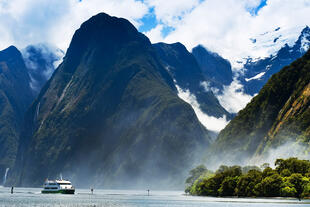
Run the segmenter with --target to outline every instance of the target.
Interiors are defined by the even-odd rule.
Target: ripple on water
[[[248,207],[285,207],[306,206],[310,206],[310,200],[304,200],[301,202],[295,199],[265,199],[237,198],[222,198],[202,197],[184,196],[183,192],[167,191],[151,191],[148,197],[146,191],[111,190],[95,190],[93,196],[88,189],[78,189],[75,195],[49,194],[41,194],[39,188],[14,188],[14,194],[10,194],[10,188],[0,188],[0,207],[5,206],[23,207],[26,206],[39,206],[50,207],[54,206],[69,207],[82,207],[86,206],[91,207],[169,207]]]

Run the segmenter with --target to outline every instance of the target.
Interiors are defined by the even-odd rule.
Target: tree
[[[282,177],[278,174],[277,173],[263,179],[261,183],[261,188],[263,196],[270,197],[275,197],[280,196],[280,193],[282,181]]]
[[[193,195],[197,194],[197,189],[196,189],[199,183],[203,181],[205,179],[209,179],[207,178],[213,177],[213,172],[209,170],[203,165],[200,165],[190,171],[190,175],[186,180],[185,182],[186,186],[185,192],[188,193],[193,194]]]
[[[213,178],[209,178],[204,180],[197,185],[197,195],[210,196],[218,196],[218,193],[219,185],[216,179]]]
[[[303,175],[305,175],[310,169],[310,161],[306,160],[300,160],[297,158],[289,158],[285,160],[283,159],[277,159],[275,163],[276,169],[276,170],[280,175],[282,171],[286,169],[290,171],[292,173],[299,173]]]
[[[265,168],[269,168],[270,166],[270,164],[268,163],[264,163],[259,167],[264,170]]]
[[[289,182],[293,185],[296,190],[296,194],[294,195],[298,198],[301,198],[301,194],[302,194],[304,190],[304,186],[308,184],[309,182],[309,180],[304,178],[303,177],[300,173],[295,173],[291,175],[288,179]]]
[[[189,185],[193,185],[193,184],[195,181],[197,179],[204,173],[208,171],[208,170],[204,165],[201,165],[197,166],[197,167],[193,169],[188,173],[191,175],[187,178],[185,183]]]
[[[237,184],[238,180],[238,176],[234,177],[225,177],[225,178],[221,184],[221,186],[219,190],[218,191],[219,195],[222,196],[233,196],[235,195],[235,191]]]
[[[238,181],[236,189],[236,195],[238,196],[249,197],[258,196],[258,192],[256,191],[255,186],[262,181],[262,172],[261,172],[257,170],[250,170],[247,174],[240,176],[240,177]]]
[[[272,175],[278,173],[276,171],[269,167],[268,167],[264,169],[262,175],[264,178]]]
[[[295,188],[293,187],[286,186],[286,187],[281,188],[281,196],[286,197],[295,197],[295,196],[297,192]]]

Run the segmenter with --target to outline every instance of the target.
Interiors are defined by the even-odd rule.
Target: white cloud
[[[249,95],[244,92],[243,85],[236,79],[238,78],[234,78],[233,82],[229,85],[225,85],[223,86],[223,90],[221,91],[217,88],[212,87],[209,82],[205,81],[201,82],[200,85],[204,88],[205,92],[212,91],[214,94],[218,99],[220,103],[228,112],[232,113],[236,113],[238,112],[246,106],[246,104],[250,102],[253,97]]]
[[[209,116],[203,112],[202,111],[198,102],[195,95],[190,93],[189,90],[185,90],[181,89],[177,84],[176,87],[178,91],[178,96],[186,102],[190,104],[194,110],[196,115],[198,119],[208,130],[218,132],[224,128],[229,122],[230,121],[227,121],[225,114],[223,117],[219,118],[213,117],[214,116]]]
[[[156,16],[157,19],[164,24],[166,24],[170,26],[177,26],[178,22],[180,21],[182,17],[188,13],[197,6],[198,6],[200,1],[198,0],[179,0],[175,1],[159,0],[145,0],[145,3],[150,7],[154,8],[154,12]]]
[[[51,1],[41,0],[1,0],[0,5],[0,30],[1,34],[0,45],[1,49],[13,44],[20,48],[24,47],[29,44],[36,44],[42,42],[47,42],[55,45],[65,51],[69,45],[71,39],[76,29],[86,20],[92,16],[100,12],[105,12],[111,15],[125,18],[131,21],[136,27],[140,24],[139,19],[143,17],[148,11],[148,7],[141,1],[129,0],[116,0],[112,1],[108,0],[84,0],[80,2],[79,0],[55,0]]]
[[[66,51],[73,34],[80,24],[92,16],[100,12],[105,12],[111,15],[127,18],[136,26],[142,25],[142,19],[152,8],[159,24],[154,28],[146,33],[150,38],[152,42],[164,41],[170,43],[178,41],[184,43],[189,50],[198,44],[202,44],[212,51],[216,52],[228,59],[233,60],[248,56],[266,56],[286,42],[292,43],[302,28],[309,23],[310,11],[310,0],[268,0],[267,5],[260,10],[255,17],[248,12],[259,5],[261,0],[225,0],[225,2],[216,0],[180,0],[176,1],[156,0],[84,0],[55,0],[51,1],[41,0],[0,0],[0,31],[1,35],[0,44],[1,49],[13,44],[21,48],[29,44],[34,44],[42,42],[48,42],[57,46]],[[259,34],[272,31],[277,27],[281,27],[277,34],[283,35],[279,40],[281,44],[273,44],[274,35],[260,36]],[[169,26],[175,28],[168,36],[164,37],[162,31]],[[249,38],[257,38],[258,43],[254,44]]]
[[[207,0],[194,7],[190,11],[185,13],[180,20],[175,23],[169,23],[171,18],[170,16],[174,16],[173,12],[168,16],[166,22],[164,14],[160,16],[166,24],[175,28],[168,36],[162,37],[161,41],[172,43],[178,41],[184,43],[189,50],[200,43],[209,49],[218,53],[229,60],[234,61],[247,56],[258,57],[267,56],[279,48],[282,44],[295,42],[302,28],[309,23],[310,13],[310,0],[268,0],[266,5],[254,17],[250,14],[249,10],[256,7],[261,2],[258,0],[225,0],[225,2],[216,0]],[[282,35],[281,40],[281,44],[274,45],[272,36],[267,42],[262,36],[263,43],[258,42],[255,44],[262,44],[262,47],[256,46],[250,39],[266,32],[274,31],[278,27],[282,27],[279,31]],[[157,10],[160,10],[165,5],[157,4]],[[153,37],[149,36],[153,42]],[[154,40],[158,41],[158,37]]]
[[[145,33],[146,36],[150,38],[153,42],[161,42],[163,38],[162,35],[162,31],[164,26],[162,24],[158,24],[156,27]]]
[[[228,86],[224,86],[224,89],[222,93],[216,93],[216,91],[215,90],[215,94],[218,99],[220,103],[228,112],[232,113],[236,113],[245,107],[247,103],[249,103],[253,97],[252,96],[245,93],[244,92],[242,84],[235,78],[232,83]]]

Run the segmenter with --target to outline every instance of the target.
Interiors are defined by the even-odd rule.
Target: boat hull
[[[61,194],[73,194],[75,193],[75,189],[62,189],[60,190],[51,191],[43,190],[40,192],[43,194],[58,194],[56,193]]]

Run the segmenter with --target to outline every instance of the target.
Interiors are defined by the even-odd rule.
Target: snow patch
[[[245,81],[250,82],[248,81],[255,80],[259,80],[263,77],[266,72],[262,72],[258,74],[251,78],[245,78]]]
[[[309,42],[310,36],[310,34],[306,34],[302,37],[301,42],[301,52],[307,52],[310,46],[310,40]]]

